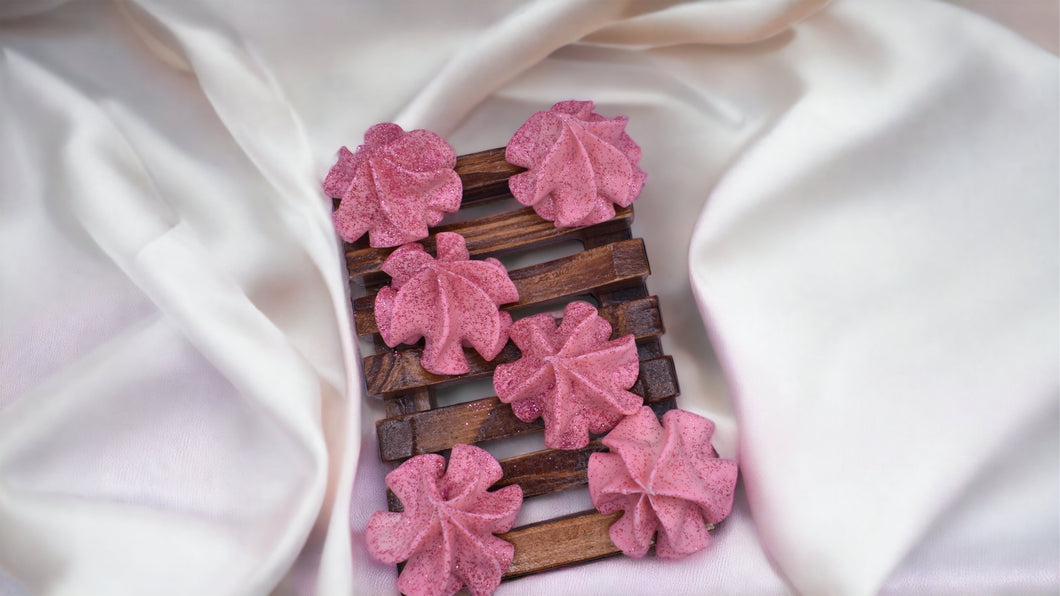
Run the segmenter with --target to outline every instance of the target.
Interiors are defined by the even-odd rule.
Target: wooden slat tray
[[[586,249],[573,255],[508,271],[521,296],[519,302],[502,306],[517,319],[551,304],[557,311],[573,299],[593,300],[614,329],[613,337],[635,335],[641,370],[633,389],[659,416],[675,407],[679,389],[671,357],[663,354],[658,338],[665,332],[656,297],[648,295],[644,280],[651,273],[643,241],[631,236],[632,208],[618,209],[614,218],[592,226],[562,229],[538,217],[532,210],[517,205],[509,211],[433,228],[423,247],[433,254],[435,234],[446,230],[464,235],[472,258],[531,253],[545,246],[575,240]],[[420,366],[422,345],[389,348],[381,341],[374,315],[375,292],[390,280],[379,268],[394,248],[372,249],[365,238],[345,247],[351,287],[364,287],[363,296],[353,301],[356,334],[373,340],[376,353],[364,356],[364,371],[369,394],[384,400],[387,418],[377,422],[381,460],[395,464],[422,453],[447,453],[454,444],[501,441],[524,434],[544,432],[541,420],[526,424],[514,416],[511,407],[491,395],[439,408],[435,398],[435,389],[490,377],[498,364],[515,361],[521,353],[510,341],[495,360],[486,363],[474,350],[464,350],[471,368],[467,374],[447,376],[431,374]],[[620,551],[609,541],[608,528],[621,514],[604,515],[589,511],[519,527],[501,536],[515,545],[515,559],[503,578],[510,579],[616,554]],[[527,499],[586,485],[588,456],[605,448],[595,436],[588,446],[575,450],[542,450],[501,460],[503,477],[493,489],[518,483]],[[463,207],[511,198],[507,178],[523,170],[504,161],[504,148],[458,157],[456,169],[464,184]],[[401,502],[388,492],[390,510],[401,511]]]

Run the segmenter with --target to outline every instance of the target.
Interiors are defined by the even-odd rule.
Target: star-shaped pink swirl
[[[500,400],[511,405],[516,416],[526,422],[542,417],[545,424],[545,444],[551,448],[572,449],[584,447],[589,441],[588,433],[606,432],[624,417],[635,412],[644,401],[641,397],[626,390],[633,386],[639,374],[639,362],[633,334],[611,341],[612,326],[599,315],[593,306],[584,302],[571,302],[565,309],[562,323],[557,327],[555,320],[547,313],[521,319],[512,326],[509,336],[522,352],[521,358],[515,362],[498,366],[494,375],[494,387]]]
[[[493,535],[509,531],[522,505],[522,489],[516,484],[491,492],[486,490],[503,476],[500,465],[488,452],[475,446],[457,444],[452,449],[448,467],[442,455],[424,454],[411,458],[386,476],[386,484],[403,503],[404,512],[375,512],[368,521],[365,537],[369,553],[379,561],[390,564],[408,561],[399,577],[398,588],[407,596],[447,596],[455,593],[465,584],[473,596],[492,594],[515,555],[513,545]]]
[[[615,216],[614,204],[627,207],[638,197],[647,175],[637,166],[642,154],[640,148],[625,131],[628,118],[621,116],[609,119],[593,111],[593,101],[571,101],[558,102],[549,110],[535,113],[518,129],[507,145],[506,161],[529,170],[511,177],[509,183],[510,191],[521,204],[532,206],[540,217],[555,222],[556,227],[570,227],[590,225],[605,221]]]
[[[340,236],[351,243],[368,232],[371,247],[391,247],[428,237],[428,226],[438,225],[446,212],[455,212],[460,208],[463,183],[455,171],[456,155],[452,147],[438,135],[426,130],[405,131],[395,123],[379,123],[368,129],[364,141],[353,153],[342,146],[337,162],[329,172],[323,184],[323,189],[330,197],[341,198],[340,206],[333,214],[334,225]]]
[[[642,407],[640,411],[619,423],[603,440],[611,453],[592,453],[588,467],[589,490],[593,504],[601,513],[609,514],[624,509],[624,514],[610,528],[611,541],[627,555],[640,558],[645,555],[657,530],[656,555],[665,558],[679,558],[708,547],[711,541],[708,531],[731,512],[737,475],[736,462],[718,458],[709,442],[715,427],[710,420],[684,410],[672,410],[664,414],[662,426],[650,408]]]
[[[486,360],[494,359],[507,342],[512,320],[510,314],[499,310],[498,305],[519,301],[519,295],[504,266],[497,259],[471,260],[463,237],[455,233],[442,232],[436,235],[437,259],[426,253],[419,243],[409,243],[395,250],[382,265],[382,269],[392,277],[392,284],[379,290],[375,303],[375,315],[381,336],[388,346],[394,347],[402,343],[413,344],[422,337],[427,339],[421,363],[426,370],[436,374],[451,375],[467,373],[470,368],[463,351],[463,346],[473,347]]]

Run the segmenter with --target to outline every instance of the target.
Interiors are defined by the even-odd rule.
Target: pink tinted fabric
[[[555,223],[557,227],[571,227],[595,224],[608,220],[615,215],[614,205],[627,207],[638,197],[647,175],[637,166],[642,154],[640,148],[625,131],[628,118],[621,116],[610,119],[592,111],[595,103],[589,101],[564,101],[555,104],[550,110],[537,112],[518,129],[507,145],[506,161],[529,169],[525,172],[511,177],[509,183],[512,193],[520,203],[533,207],[538,215]]]
[[[490,594],[497,588],[514,555],[514,545],[492,535],[508,531],[513,524],[522,504],[522,490],[517,484],[490,493],[486,490],[503,476],[500,465],[487,451],[474,446],[458,444],[453,447],[448,467],[442,455],[426,454],[411,458],[386,476],[386,485],[401,499],[404,509],[401,513],[376,511],[369,520],[365,536],[369,553],[381,562],[393,564],[408,560],[399,577],[398,588],[407,596],[446,596],[456,593],[465,584],[473,596]]]
[[[494,359],[507,342],[511,318],[510,314],[499,311],[498,305],[518,301],[519,295],[504,266],[496,259],[470,260],[465,240],[460,234],[442,232],[436,236],[438,258],[432,257],[417,243],[411,243],[394,250],[381,268],[393,278],[392,285],[379,290],[375,303],[375,315],[381,335],[388,346],[394,347],[402,343],[413,344],[423,336],[427,340],[421,363],[426,370],[436,374],[450,375],[467,373],[469,369],[462,347],[473,347],[486,360]]]
[[[712,541],[707,531],[728,516],[732,508],[737,472],[736,462],[717,458],[710,443],[715,425],[708,419],[683,410],[672,410],[664,414],[662,426],[651,409],[645,405],[634,415],[623,420],[602,440],[611,453],[595,453],[590,456],[588,471],[590,495],[594,506],[603,513],[626,512],[610,528],[611,541],[627,555],[639,558],[645,555],[657,530],[656,555],[665,558],[680,558],[708,547]]]
[[[457,212],[461,203],[462,183],[455,171],[456,153],[448,143],[435,133],[425,130],[404,131],[400,126],[389,122],[373,125],[365,134],[364,143],[351,153],[345,146],[340,149],[337,163],[330,169],[322,188],[330,197],[342,199],[340,207],[332,214],[336,230],[343,239],[352,243],[367,232],[371,247],[390,247],[425,238],[428,234],[428,226],[438,225],[446,212]]]
[[[589,442],[588,433],[606,432],[625,416],[636,412],[643,401],[641,397],[628,391],[634,384],[639,373],[639,362],[633,334],[611,341],[612,326],[587,302],[573,302],[566,306],[562,323],[558,327],[552,316],[546,313],[521,319],[511,327],[510,337],[523,353],[517,362],[499,365],[494,374],[494,387],[500,400],[511,405],[516,416],[527,422],[542,417],[545,423],[545,444],[551,448],[572,449],[583,447]]]

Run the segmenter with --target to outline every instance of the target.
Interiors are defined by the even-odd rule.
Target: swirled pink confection
[[[509,185],[511,192],[520,203],[532,207],[539,216],[554,223],[558,227],[571,227],[597,224],[615,216],[614,205],[627,207],[638,197],[647,175],[637,166],[642,154],[640,148],[624,130],[629,119],[624,116],[608,119],[593,111],[593,101],[571,101],[558,102],[549,110],[536,113],[519,128],[507,145],[506,161],[529,169],[510,178]]]
[[[446,596],[454,594],[465,584],[473,596],[492,594],[513,559],[514,546],[493,534],[509,531],[522,505],[522,489],[516,484],[491,492],[486,490],[503,476],[500,465],[487,451],[474,446],[458,444],[453,447],[448,466],[441,455],[425,454],[412,457],[386,476],[386,484],[403,503],[403,513],[375,512],[369,520],[365,535],[368,551],[377,560],[390,565],[408,560],[398,579],[398,589],[407,596]]]
[[[633,334],[611,341],[612,327],[593,306],[584,302],[571,302],[565,309],[562,323],[557,327],[555,320],[547,313],[521,319],[512,326],[509,336],[522,352],[520,360],[496,367],[493,386],[500,401],[512,404],[513,411],[519,419],[529,422],[541,417],[545,425],[545,444],[551,448],[572,449],[584,447],[589,441],[588,433],[601,433],[609,430],[624,417],[637,411],[644,400],[639,396],[628,391],[639,375],[639,362]]]
[[[519,300],[519,295],[504,266],[497,259],[471,260],[463,237],[455,233],[442,232],[436,235],[437,258],[430,256],[419,243],[406,244],[395,250],[382,265],[382,269],[392,277],[392,284],[379,290],[375,302],[375,315],[381,336],[388,346],[416,343],[422,336],[426,341],[421,363],[424,369],[436,374],[451,375],[467,373],[470,368],[463,351],[464,346],[473,347],[486,361],[494,359],[507,342],[512,320],[510,314],[499,310],[499,305]]]
[[[602,513],[609,514],[623,509],[624,513],[610,528],[610,539],[627,555],[640,558],[645,555],[657,531],[655,554],[664,558],[679,558],[708,547],[711,541],[708,531],[731,512],[737,475],[736,462],[718,458],[710,443],[714,427],[710,420],[684,410],[671,410],[664,414],[662,426],[650,408],[642,407],[638,412],[619,423],[603,440],[611,453],[595,453],[590,456],[588,475],[590,494],[594,506]]]
[[[333,214],[334,225],[340,237],[352,243],[367,232],[371,247],[391,247],[428,237],[428,226],[438,225],[446,212],[455,212],[460,208],[463,184],[455,171],[456,155],[452,147],[438,135],[426,130],[405,131],[394,123],[381,123],[373,126],[365,133],[364,143],[351,153],[345,146],[340,149],[337,163],[330,170],[323,184],[323,191],[333,198],[341,198],[340,206]]]

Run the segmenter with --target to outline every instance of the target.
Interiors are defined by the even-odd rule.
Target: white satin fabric
[[[381,120],[436,130],[462,154],[502,145],[527,116],[564,98],[594,99],[604,115],[627,114],[650,179],[636,208],[635,233],[644,238],[682,389],[681,406],[715,419],[719,452],[740,462],[743,481],[732,517],[716,532],[713,548],[678,562],[617,558],[504,583],[497,594],[1055,594],[1060,587],[1058,377],[1058,83],[1056,2],[815,1],[789,0],[559,2],[223,3],[150,0],[7,2],[0,10],[0,595],[333,595],[393,593],[395,570],[368,559],[361,536],[368,516],[385,503],[373,428],[383,409],[363,393],[341,256],[318,185],[340,145],[357,145],[365,128]],[[585,490],[526,502],[522,523],[590,507]]]

